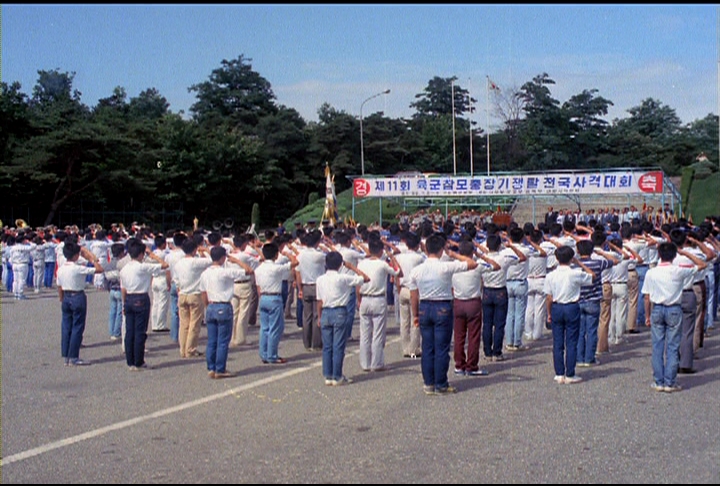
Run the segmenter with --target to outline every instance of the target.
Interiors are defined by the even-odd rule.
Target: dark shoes
[[[678,371],[679,374],[693,374],[697,372],[697,370],[692,368],[688,368],[680,367]]]

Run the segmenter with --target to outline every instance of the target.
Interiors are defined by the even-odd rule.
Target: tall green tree
[[[195,92],[197,100],[189,109],[200,124],[208,126],[215,126],[222,125],[240,128],[248,133],[253,133],[261,118],[267,115],[276,113],[275,96],[271,88],[271,83],[254,70],[250,59],[241,54],[237,59],[229,60],[222,60],[221,67],[212,71],[208,80],[191,86],[188,92]]]

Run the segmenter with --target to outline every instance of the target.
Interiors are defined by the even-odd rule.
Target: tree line
[[[170,111],[166,98],[153,87],[130,99],[122,86],[91,108],[81,102],[81,93],[73,87],[75,73],[41,69],[31,94],[24,94],[20,83],[0,83],[0,146],[2,161],[0,185],[4,206],[26,207],[44,216],[44,225],[56,222],[59,211],[80,207],[81,201],[92,201],[109,211],[124,208],[148,208],[144,223],[157,222],[157,211],[169,204],[182,204],[184,226],[191,225],[194,216],[203,221],[223,220],[248,221],[253,203],[259,203],[261,223],[271,225],[287,218],[306,204],[311,194],[324,194],[324,166],[329,163],[335,176],[337,193],[351,186],[345,176],[361,174],[360,119],[326,103],[318,108],[318,122],[304,120],[294,108],[278,104],[270,82],[252,68],[251,59],[242,56],[225,61],[204,81],[187,88],[197,97],[187,116]],[[677,175],[703,152],[712,160],[718,160],[718,118],[713,113],[683,126],[674,109],[650,97],[628,111],[629,116],[608,122],[604,119],[612,102],[589,88],[563,102],[552,97],[553,79],[545,72],[518,87],[493,92],[493,115],[502,121],[501,127],[490,135],[492,171],[524,171],[626,167],[660,167],[670,175]],[[409,106],[415,110],[409,119],[387,117],[378,111],[362,119],[365,168],[366,174],[392,174],[402,171],[453,173],[453,130],[455,134],[457,172],[469,172],[471,135],[474,166],[482,169],[486,163],[486,133],[470,120],[475,101],[454,77],[434,77]]]

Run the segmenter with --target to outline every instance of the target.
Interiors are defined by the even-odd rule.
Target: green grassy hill
[[[720,172],[714,172],[706,178],[693,181],[690,192],[688,206],[685,210],[685,215],[688,217],[692,216],[693,222],[698,225],[706,216],[720,215]]]

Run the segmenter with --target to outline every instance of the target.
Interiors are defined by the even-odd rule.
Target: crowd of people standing
[[[337,387],[353,382],[343,372],[346,345],[357,339],[361,369],[374,374],[386,370],[385,351],[389,307],[393,307],[400,330],[402,358],[420,360],[424,394],[441,395],[457,391],[449,382],[451,356],[454,376],[486,376],[485,362],[503,362],[508,353],[521,352],[552,331],[554,379],[557,384],[574,384],[583,381],[576,368],[599,366],[603,355],[645,326],[652,328],[652,389],[668,392],[680,390],[676,374],[696,372],[694,360],[717,321],[720,250],[720,219],[708,218],[697,226],[682,219],[675,221],[651,210],[622,217],[567,217],[573,212],[549,210],[544,222],[537,224],[499,223],[492,213],[464,212],[399,214],[396,222],[366,226],[312,221],[266,231],[261,235],[204,230],[157,232],[134,223],[128,230],[119,224],[106,230],[95,224],[89,227],[6,228],[2,229],[2,283],[17,302],[27,300],[26,286],[39,293],[56,286],[61,306],[61,355],[65,366],[87,366],[80,353],[87,312],[86,288],[108,291],[108,339],[121,342],[129,371],[145,371],[146,332],[168,333],[182,359],[203,359],[210,379],[230,378],[227,362],[232,347],[257,347],[261,363],[278,366],[292,360],[279,352],[287,318],[291,320],[293,303],[305,350],[322,353],[324,384]],[[259,323],[258,343],[248,341],[248,328]],[[203,351],[198,344],[205,325],[208,343]],[[356,315],[359,321],[356,338],[352,337]]]

